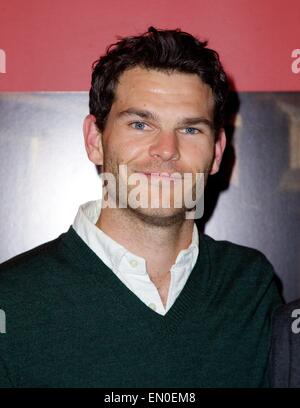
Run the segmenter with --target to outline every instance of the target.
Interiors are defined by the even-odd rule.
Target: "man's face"
[[[225,136],[221,131],[221,137],[215,140],[213,125],[213,116],[214,102],[211,88],[203,83],[196,74],[188,74],[176,72],[169,74],[165,72],[136,67],[126,71],[120,76],[115,95],[115,99],[108,116],[105,129],[99,137],[99,151],[102,158],[97,164],[103,164],[103,172],[111,172],[119,180],[119,164],[127,165],[127,176],[136,173],[148,174],[147,182],[143,187],[149,189],[151,182],[161,183],[161,178],[150,179],[149,174],[166,172],[170,174],[175,172],[180,173],[183,177],[185,173],[192,173],[194,186],[196,181],[195,173],[205,173],[205,182],[209,174],[215,173],[218,169],[225,143]],[[128,209],[148,222],[160,225],[171,223],[185,216],[186,207],[176,208],[172,205],[168,208],[150,208],[150,192],[148,208],[142,208]],[[171,187],[171,203],[174,203],[174,197],[176,193],[176,181]],[[129,195],[134,186],[128,186],[127,190]]]

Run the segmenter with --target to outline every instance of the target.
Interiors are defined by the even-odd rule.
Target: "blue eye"
[[[137,121],[138,122],[134,122],[129,125],[133,126],[134,129],[140,130],[144,130],[146,125],[145,123]]]
[[[187,134],[194,134],[199,133],[199,129],[197,129],[192,127],[189,127],[185,128]]]

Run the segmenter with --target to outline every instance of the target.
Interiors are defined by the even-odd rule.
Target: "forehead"
[[[171,111],[177,109],[185,113],[199,113],[211,116],[214,104],[213,94],[211,88],[200,79],[198,75],[194,74],[190,74],[174,71],[170,73],[163,71],[139,67],[135,67],[125,71],[120,77],[115,92],[115,101],[111,109],[125,109],[134,106],[138,106],[142,108],[149,107]]]

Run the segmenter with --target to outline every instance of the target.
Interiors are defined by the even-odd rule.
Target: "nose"
[[[177,136],[171,132],[160,132],[157,136],[154,142],[150,145],[149,152],[150,156],[155,157],[160,157],[163,161],[178,160],[180,157],[178,146]]]

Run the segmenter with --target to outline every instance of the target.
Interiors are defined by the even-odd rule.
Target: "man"
[[[198,232],[194,219],[196,208],[189,193],[202,201],[198,189],[198,175],[204,174],[205,184],[209,175],[218,172],[226,142],[223,126],[223,112],[228,83],[217,53],[189,34],[176,30],[158,30],[152,27],[142,36],[123,38],[94,64],[90,94],[90,114],[85,119],[83,129],[88,158],[101,169],[104,177],[102,201],[90,202],[81,206],[71,228],[58,238],[5,263],[0,272],[0,306],[6,313],[7,331],[0,339],[0,382],[2,386],[93,387],[258,387],[266,385],[266,370],[270,341],[270,320],[272,311],[281,302],[275,286],[272,266],[260,252],[227,242],[218,242]],[[165,181],[170,182],[169,206],[164,206],[162,190]],[[191,174],[192,184],[180,191],[181,181],[186,174]],[[143,200],[136,206],[133,197],[137,187]],[[139,177],[138,185],[130,184],[129,177]],[[181,206],[175,205],[180,197],[185,199]]]
[[[299,359],[300,343],[300,301],[299,299],[281,306],[275,311],[273,318],[272,331],[272,343],[269,368],[271,386],[275,388],[300,388],[300,363]]]

